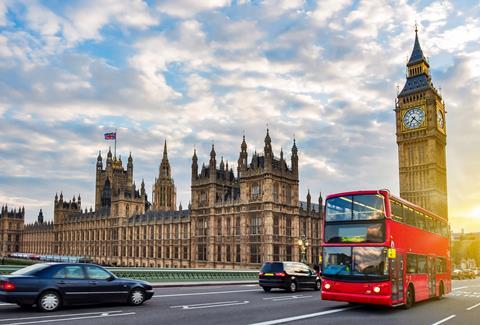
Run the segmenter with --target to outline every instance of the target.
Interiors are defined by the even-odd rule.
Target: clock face
[[[425,117],[425,113],[424,112],[421,108],[417,107],[418,108],[413,108],[408,110],[405,114],[403,118],[403,122],[405,126],[406,127],[410,129],[418,128],[423,122]]]
[[[437,120],[438,126],[440,129],[444,129],[445,122],[444,120],[444,116],[442,111],[438,110],[437,113]]]

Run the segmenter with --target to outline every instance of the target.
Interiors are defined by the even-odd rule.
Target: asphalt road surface
[[[11,324],[128,324],[173,324],[177,325],[190,324],[263,324],[346,324],[350,325],[365,324],[428,324],[432,325],[447,324],[480,324],[480,280],[453,280],[454,291],[440,301],[434,300],[419,303],[409,310],[362,305],[354,306],[344,303],[321,301],[319,292],[307,290],[292,294],[279,290],[273,290],[269,293],[265,293],[257,285],[238,285],[207,287],[156,288],[154,297],[139,308],[125,305],[100,305],[81,307],[67,307],[55,313],[43,313],[35,311],[24,311],[15,305],[7,304],[0,304],[0,325]]]

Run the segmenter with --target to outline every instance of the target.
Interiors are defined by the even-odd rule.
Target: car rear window
[[[12,274],[17,275],[34,275],[43,270],[49,267],[51,265],[45,264],[34,264],[18,270],[12,273]]]
[[[280,272],[284,271],[283,267],[283,263],[265,263],[260,271],[266,273],[271,273]]]

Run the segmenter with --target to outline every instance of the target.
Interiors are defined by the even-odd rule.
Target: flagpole
[[[117,129],[115,129],[115,136],[114,151],[114,156],[116,159],[116,151],[117,137]]]

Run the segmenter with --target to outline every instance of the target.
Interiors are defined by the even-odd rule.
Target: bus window
[[[438,257],[436,261],[436,272],[439,273],[446,273],[446,259],[441,257]]]
[[[434,219],[432,217],[425,215],[426,227],[427,230],[431,232],[435,232],[435,228]]]
[[[408,207],[404,206],[404,216],[407,224],[411,225],[416,227],[415,217],[415,213],[414,210]]]
[[[417,273],[427,273],[427,269],[426,256],[420,255],[418,255],[417,258]]]
[[[448,237],[449,233],[448,235],[448,226],[446,222],[442,221],[441,222],[442,236],[447,237]]]
[[[392,218],[396,221],[400,222],[404,222],[403,212],[403,208],[401,204],[395,201],[392,200],[390,201],[391,205],[391,212]]]
[[[413,274],[417,273],[416,256],[417,255],[409,254],[407,256],[407,273],[412,274]]]
[[[417,227],[424,230],[427,230],[425,222],[425,218],[424,214],[417,211],[415,213],[416,223]]]

